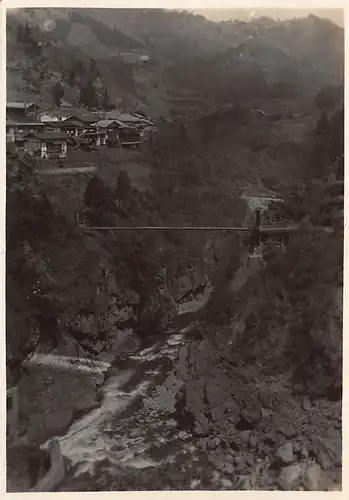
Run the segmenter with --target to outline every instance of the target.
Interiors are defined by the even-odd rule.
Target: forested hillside
[[[342,62],[344,51],[343,29],[326,20],[312,16],[302,19],[280,22],[265,18],[251,22],[235,22],[213,23],[200,16],[189,13],[150,9],[137,10],[79,9],[62,10],[58,9],[25,9],[9,14],[7,45],[12,56],[8,66],[8,94],[25,95],[50,101],[51,85],[57,80],[63,86],[65,99],[76,101],[81,85],[93,84],[100,99],[106,89],[112,101],[123,99],[125,104],[151,107],[169,111],[171,107],[176,109],[177,103],[163,107],[169,96],[184,96],[194,92],[203,102],[208,99],[230,101],[238,99],[241,93],[247,98],[266,96],[278,98],[313,95],[326,85],[340,85],[343,80]],[[144,68],[136,58],[145,53],[151,58],[151,64]],[[29,32],[21,36],[24,28]]]

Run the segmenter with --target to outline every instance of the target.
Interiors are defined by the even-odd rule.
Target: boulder
[[[340,465],[341,461],[341,445],[340,440],[328,439],[322,439],[318,437],[313,440],[311,444],[311,451],[315,456],[318,462],[324,471],[331,469],[335,465]]]
[[[296,463],[282,468],[278,479],[278,483],[281,488],[286,491],[290,490],[296,486],[299,480],[301,473],[301,467],[299,463]]]
[[[68,356],[79,357],[76,363],[72,364],[72,368],[62,367],[57,364],[46,364],[38,365],[33,363],[27,366],[26,373],[22,377],[18,385],[19,393],[19,401],[21,412],[27,415],[27,434],[30,442],[42,443],[54,434],[58,434],[64,431],[70,423],[76,410],[81,411],[86,411],[94,407],[98,399],[97,373],[92,371],[78,369],[79,364],[82,360],[83,351],[69,339],[64,338],[57,348],[52,352],[58,359],[61,354],[63,361]]]
[[[293,463],[294,461],[293,443],[289,442],[288,442],[283,445],[279,447],[275,454],[276,461],[283,465],[289,465]]]
[[[187,432],[185,431],[180,431],[178,435],[179,438],[182,439],[187,439],[189,436]]]
[[[105,344],[101,341],[96,341],[98,342],[94,345],[93,350],[98,354],[105,348]]]
[[[241,413],[241,418],[245,421],[247,425],[249,425],[251,429],[256,427],[260,421],[261,419],[260,409],[257,407],[252,406],[248,406],[242,410]]]
[[[309,399],[310,398],[304,397],[302,401],[302,409],[305,411],[309,411],[311,408],[311,403]]]
[[[247,445],[249,442],[250,436],[252,431],[246,430],[239,433],[240,440],[243,445]]]
[[[322,470],[319,464],[315,463],[314,463],[308,467],[304,475],[303,482],[304,487],[308,490],[310,491],[319,490],[320,488],[320,483],[322,475]]]
[[[212,421],[216,422],[217,421],[221,421],[224,419],[225,407],[223,406],[219,407],[217,407],[212,410],[211,411],[211,415]]]
[[[292,438],[298,434],[296,426],[297,419],[297,415],[288,415],[290,416],[280,414],[273,418],[273,429],[277,432],[283,435],[287,438]]]

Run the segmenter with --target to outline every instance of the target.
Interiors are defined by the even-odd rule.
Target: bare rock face
[[[204,266],[198,266],[192,269],[187,269],[186,272],[179,276],[171,279],[169,284],[169,288],[176,302],[180,302],[184,298],[191,293],[195,293],[198,289],[207,285],[207,281],[205,273]]]
[[[170,322],[176,315],[178,311],[178,306],[167,288],[164,288],[156,291],[149,299],[148,302],[142,311],[139,317],[139,322],[144,329],[149,329],[153,331],[163,331]]]
[[[97,374],[89,370],[83,370],[78,368],[79,363],[78,356],[83,357],[83,353],[78,351],[76,345],[69,339],[63,339],[57,349],[51,353],[64,359],[71,357],[77,359],[75,367],[72,363],[72,369],[61,368],[58,364],[31,364],[27,366],[27,374],[22,377],[19,383],[19,411],[27,416],[27,439],[33,443],[42,443],[51,436],[63,432],[69,425],[72,420],[75,411],[86,411],[96,406],[98,382]]]

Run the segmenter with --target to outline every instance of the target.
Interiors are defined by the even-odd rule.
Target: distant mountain
[[[107,87],[113,99],[127,95],[150,106],[154,99],[163,100],[168,91],[181,94],[188,90],[209,95],[224,91],[229,97],[229,90],[249,92],[262,92],[265,86],[291,86],[304,93],[313,94],[328,85],[337,85],[343,83],[344,63],[344,30],[330,21],[313,15],[303,18],[278,21],[265,17],[256,19],[251,22],[239,21],[213,22],[200,15],[186,11],[176,11],[160,9],[55,9],[20,9],[10,12],[8,19],[8,90],[18,88],[44,94],[45,99],[49,98],[52,82],[56,79],[61,80],[66,89],[65,98],[76,98],[76,89],[68,84],[73,62],[85,61],[87,68],[91,65],[91,58],[97,61],[100,73],[100,88]],[[28,52],[28,48],[16,46],[16,26],[28,24],[40,34],[41,56]],[[134,64],[144,53],[150,56],[153,64],[147,68],[142,68]],[[121,66],[131,62],[131,69]]]
[[[342,85],[344,77],[344,30],[327,20],[311,15],[306,18],[289,20],[281,22],[266,18],[258,19],[254,22],[235,21],[219,23],[225,38],[231,43],[229,47],[216,53],[214,57],[203,58],[193,69],[190,64],[182,73],[178,66],[177,75],[182,85],[188,85],[192,88],[198,87],[202,89],[215,86],[215,93],[226,91],[228,95],[239,88],[249,93],[253,92],[266,93],[265,85],[281,85],[291,87],[301,93],[314,94],[327,85]]]
[[[259,18],[264,17],[264,18],[268,17],[277,20],[283,21],[295,18],[304,18],[311,14],[315,15],[321,18],[327,19],[341,27],[344,27],[344,9],[335,8],[331,9],[292,9],[286,8],[278,9],[274,8],[236,9],[214,9],[208,8],[206,9],[195,9],[194,12],[204,16],[211,21],[218,22],[233,20],[254,21]]]

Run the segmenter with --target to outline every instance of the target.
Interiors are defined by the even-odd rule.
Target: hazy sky
[[[249,20],[251,16],[256,17],[266,16],[276,18],[280,17],[280,20],[296,17],[305,17],[312,13],[320,17],[327,18],[344,28],[344,13],[343,9],[314,9],[310,10],[306,9],[276,9],[270,8],[268,9],[196,9],[195,12],[203,15],[207,18],[214,21],[223,21],[233,19]]]

